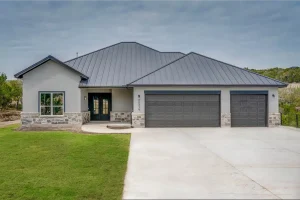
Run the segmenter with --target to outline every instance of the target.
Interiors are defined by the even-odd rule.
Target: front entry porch
[[[131,114],[133,110],[133,90],[129,88],[81,88],[82,110],[90,111],[90,122],[122,122],[121,125],[125,122],[131,124]]]

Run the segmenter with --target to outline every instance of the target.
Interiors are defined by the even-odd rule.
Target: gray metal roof
[[[130,86],[147,85],[207,85],[212,86],[216,85],[229,86],[269,86],[284,87],[287,85],[284,83],[249,71],[226,63],[192,52],[172,62],[167,64],[159,69],[152,72],[136,80],[129,84]]]
[[[287,84],[249,71],[202,55],[193,52],[186,55],[180,52],[161,52],[151,48],[135,42],[121,42],[70,60],[64,63],[53,57],[49,56],[29,67],[16,74],[15,77],[20,78],[26,73],[46,62],[52,60],[64,66],[72,69],[76,72],[83,78],[79,86],[82,87],[121,87],[145,85],[182,85],[241,86],[268,86],[285,87]]]
[[[17,78],[22,78],[24,74],[25,74],[30,71],[45,63],[46,62],[48,62],[50,60],[70,69],[74,71],[80,75],[83,79],[88,79],[88,77],[82,73],[69,66],[61,61],[50,55],[48,56],[34,64],[30,66],[25,69],[14,75],[16,79]]]
[[[65,62],[68,65],[89,77],[89,79],[85,80],[80,83],[80,87],[116,87],[125,86],[129,83],[167,64],[174,60],[184,56],[184,54],[179,52],[161,52],[135,42],[123,42],[104,48],[79,57]]]

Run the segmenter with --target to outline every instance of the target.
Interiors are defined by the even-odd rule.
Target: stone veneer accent
[[[82,124],[84,124],[90,122],[90,111],[85,111],[87,112],[81,112],[82,116]]]
[[[110,112],[110,121],[121,122],[130,122],[131,120],[131,112]]]
[[[221,127],[231,127],[231,113],[221,113]]]
[[[280,113],[269,113],[268,122],[269,127],[276,127],[281,125],[281,117]]]
[[[132,127],[139,128],[144,128],[145,126],[145,114],[143,113],[132,113]]]
[[[86,123],[90,121],[90,112],[70,113],[64,113],[64,116],[42,116],[41,117],[39,113],[30,113],[26,112],[26,113],[22,112],[21,115],[21,125],[22,123],[21,129],[29,129],[27,130],[34,129],[52,130],[71,129],[76,130],[80,130],[82,124]]]

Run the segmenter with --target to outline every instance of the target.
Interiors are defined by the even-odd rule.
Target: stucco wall
[[[88,97],[88,93],[111,93],[112,95],[112,111],[115,112],[132,112],[133,108],[133,91],[132,89],[120,88],[107,89],[87,88],[81,88],[81,111],[87,111],[88,109]],[[86,100],[84,100],[84,96],[86,96],[87,98]]]
[[[144,91],[147,90],[221,90],[221,113],[230,113],[230,91],[239,90],[243,90],[247,91],[252,90],[268,90],[269,94],[268,101],[269,111],[267,112],[272,113],[277,113],[279,112],[278,105],[278,88],[268,87],[270,88],[254,87],[225,87],[221,88],[205,87],[207,88],[201,87],[135,87],[134,90],[134,103],[133,107],[134,113],[144,113],[145,111],[145,98]],[[275,97],[271,97],[274,93]],[[140,98],[138,98],[138,95],[140,95]]]
[[[131,89],[112,89],[112,111],[119,112],[132,112],[133,108],[133,90]]]
[[[27,73],[23,77],[23,112],[38,112],[38,105],[39,107],[38,99],[39,91],[65,91],[65,112],[80,112],[80,90],[78,86],[81,79],[79,75],[75,72],[52,61],[49,61]]]

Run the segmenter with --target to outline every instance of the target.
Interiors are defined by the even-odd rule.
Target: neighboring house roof
[[[192,52],[188,54],[136,80],[129,84],[129,86],[162,85],[189,85],[224,86],[267,86],[286,87],[287,84],[252,72],[217,60]]]
[[[25,69],[14,75],[16,79],[17,78],[22,78],[24,74],[25,74],[41,65],[49,61],[50,60],[70,69],[75,72],[79,74],[82,78],[87,79],[88,79],[88,76],[85,75],[78,71],[66,64],[61,61],[50,55],[45,58],[34,64]]]
[[[81,82],[79,87],[99,87],[97,86],[106,87],[116,87],[125,86],[129,83],[149,73],[174,60],[184,56],[184,54],[179,52],[161,52],[135,42],[122,42],[116,44],[67,61],[65,63],[89,77],[89,79]]]

